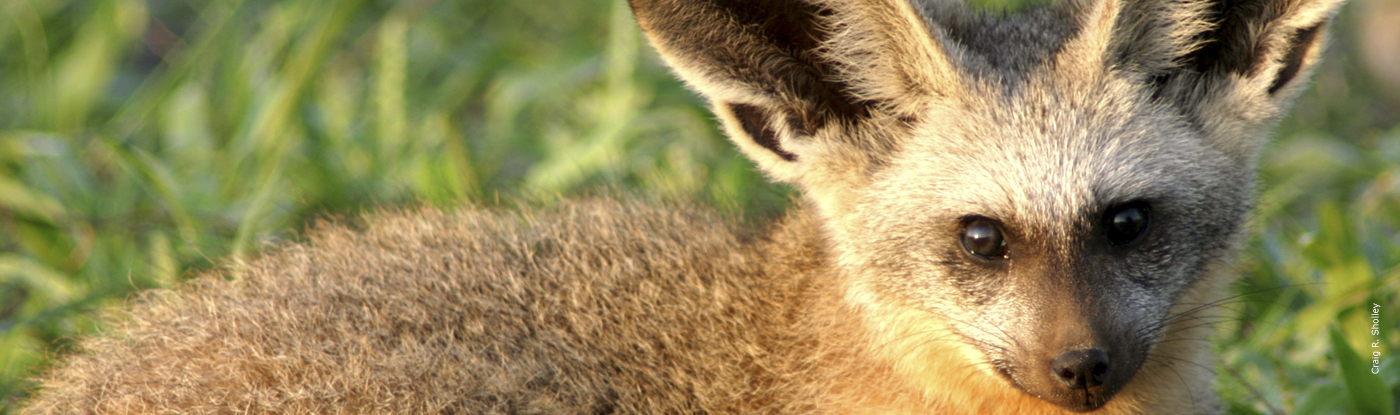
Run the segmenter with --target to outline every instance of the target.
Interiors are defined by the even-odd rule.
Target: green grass
[[[401,1],[263,0],[13,0],[0,3],[0,415],[33,385],[28,379],[72,345],[73,337],[98,330],[95,315],[139,290],[169,285],[227,257],[253,253],[265,244],[296,238],[298,231],[321,215],[348,215],[375,205],[546,197],[602,186],[624,187],[672,197],[698,198],[733,210],[765,215],[783,207],[793,192],[767,183],[723,140],[701,102],[669,74],[642,40],[621,0],[407,0]],[[1400,312],[1400,156],[1400,97],[1384,96],[1355,62],[1349,23],[1342,21],[1328,61],[1264,155],[1260,202],[1231,320],[1222,324],[1220,388],[1234,413],[1383,414],[1382,397],[1400,392]],[[1381,304],[1385,369],[1379,381],[1339,365],[1355,354],[1369,368],[1371,303]],[[987,0],[1000,8],[1019,3]]]

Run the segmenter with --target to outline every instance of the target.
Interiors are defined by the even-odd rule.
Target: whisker
[[[1283,411],[1276,407],[1256,388],[1250,383],[1243,378],[1243,376],[1230,365],[1221,363],[1221,366],[1225,368],[1227,372],[1244,386],[1258,401],[1263,403],[1271,415],[1284,415]]]

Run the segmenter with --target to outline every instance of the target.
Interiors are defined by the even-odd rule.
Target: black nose
[[[1074,389],[1086,389],[1095,387],[1103,384],[1110,367],[1110,359],[1104,350],[1094,348],[1070,351],[1061,355],[1054,360],[1052,366],[1054,377],[1058,379],[1068,387]]]

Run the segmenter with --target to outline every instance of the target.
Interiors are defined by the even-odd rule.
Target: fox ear
[[[630,4],[643,31],[667,63],[693,88],[706,97],[735,144],[775,179],[811,187],[850,181],[891,147],[896,137],[870,125],[918,112],[918,106],[952,87],[950,66],[925,25],[912,8],[901,0],[852,1],[848,0],[630,0]]]
[[[1195,37],[1195,46],[1176,57],[1177,67],[1156,78],[1162,96],[1178,106],[1224,150],[1241,160],[1252,163],[1262,139],[1262,132],[1282,115],[1305,86],[1324,46],[1326,27],[1343,0],[1209,0],[1196,13],[1204,28]]]

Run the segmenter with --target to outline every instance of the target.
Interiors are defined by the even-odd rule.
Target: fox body
[[[1316,62],[1337,0],[1066,0],[1014,16],[984,15],[953,2],[886,0],[631,0],[639,24],[667,63],[711,104],[732,140],[773,179],[794,184],[804,192],[798,209],[757,231],[699,207],[603,198],[511,213],[471,208],[448,212],[427,209],[371,215],[359,231],[333,225],[314,232],[307,243],[277,248],[250,262],[235,265],[241,280],[204,277],[175,290],[150,293],[51,374],[26,413],[76,412],[729,413],[834,413],[1181,414],[1222,412],[1214,395],[1210,335],[1251,206],[1256,154],[1268,127],[1287,109]]]

